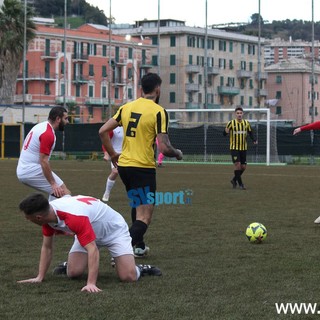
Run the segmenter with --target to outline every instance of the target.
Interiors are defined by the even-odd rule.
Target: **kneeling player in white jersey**
[[[46,192],[49,196],[50,201],[70,193],[63,181],[52,171],[49,161],[56,142],[55,130],[63,131],[66,124],[68,124],[68,119],[67,110],[62,107],[53,107],[50,111],[47,121],[42,122],[34,126],[25,138],[20,155],[16,172],[19,181],[35,189]]]
[[[141,275],[155,275],[160,276],[161,272],[158,268],[148,265],[140,265],[136,266],[128,226],[121,214],[99,200],[89,196],[66,196],[49,203],[47,199],[40,193],[36,193],[29,196],[20,203],[19,208],[24,214],[27,220],[42,226],[43,240],[39,265],[38,275],[34,278],[18,281],[20,283],[37,283],[42,282],[50,266],[53,250],[53,239],[54,235],[60,232],[67,233],[74,233],[74,242],[70,250],[67,264],[65,265],[66,273],[70,278],[76,278],[80,276],[88,269],[87,283],[80,291],[97,292],[102,291],[96,285],[99,268],[99,249],[106,246],[115,260],[116,271],[121,281],[132,282],[138,280]]]

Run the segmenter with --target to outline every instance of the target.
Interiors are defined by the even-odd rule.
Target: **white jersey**
[[[124,135],[123,128],[122,126],[119,126],[112,131],[111,131],[109,135],[111,140],[112,145],[114,149],[117,153],[121,153],[122,149],[122,144]]]
[[[107,246],[115,239],[125,232],[128,233],[128,226],[123,217],[116,211],[98,199],[88,196],[83,196],[79,195],[74,197],[66,196],[50,202],[59,222],[47,224],[42,226],[43,235],[48,236],[52,236],[56,233],[55,230],[60,230],[69,233],[74,233],[82,247],[93,241],[96,241],[97,246]]]
[[[48,121],[45,121],[34,126],[28,134],[24,141],[22,149],[20,155],[17,170],[17,175],[25,174],[40,166],[40,153],[46,154],[50,157],[55,146],[56,140],[54,129]]]

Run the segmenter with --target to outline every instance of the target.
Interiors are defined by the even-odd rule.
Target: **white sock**
[[[108,178],[107,180],[105,193],[106,193],[110,194],[113,187],[114,187],[115,181],[116,180],[111,180]]]
[[[141,274],[140,270],[136,265],[137,279],[138,280],[140,278]]]

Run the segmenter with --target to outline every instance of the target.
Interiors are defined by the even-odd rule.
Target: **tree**
[[[13,99],[16,89],[16,82],[21,62],[23,58],[24,44],[24,7],[20,0],[4,0],[0,12],[0,104],[13,104]],[[26,22],[26,37],[27,43],[35,37],[35,25],[31,19],[32,15],[32,11],[27,7]]]
[[[260,17],[260,21],[261,25],[262,25],[264,21],[263,20],[262,16],[260,15],[258,14],[260,13],[255,13],[251,15],[251,25],[253,25],[257,26],[259,23],[259,19]]]

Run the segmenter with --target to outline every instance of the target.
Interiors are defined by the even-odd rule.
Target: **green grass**
[[[0,196],[1,249],[0,254],[0,319],[77,319],[81,320],[114,319],[219,319],[223,320],[264,319],[316,319],[317,315],[276,315],[275,302],[319,302],[320,227],[312,223],[319,215],[319,166],[249,166],[243,177],[247,191],[233,190],[230,183],[233,167],[229,165],[179,165],[169,164],[157,171],[158,192],[176,191],[193,189],[191,205],[165,205],[156,207],[152,223],[146,235],[146,242],[151,248],[150,257],[139,261],[160,266],[164,276],[158,278],[146,277],[135,283],[128,284],[119,282],[110,266],[108,252],[102,251],[98,286],[104,291],[98,294],[80,293],[86,279],[73,280],[48,274],[44,282],[40,284],[16,284],[17,280],[35,276],[37,272],[41,241],[41,228],[24,220],[17,208],[19,201],[33,190],[19,183],[15,175],[16,160],[5,160],[0,162],[0,177],[2,182]],[[53,168],[61,176],[73,193],[101,197],[110,166],[101,161],[71,161],[52,161]],[[119,178],[111,195],[110,205],[123,214],[130,223],[128,204],[122,183]],[[262,223],[268,228],[268,237],[262,245],[251,244],[245,237],[245,231],[248,224],[257,221]],[[52,268],[65,259],[73,238],[60,236],[56,240]]]

